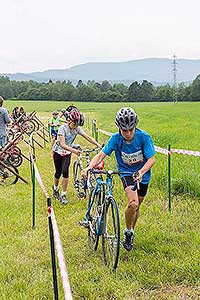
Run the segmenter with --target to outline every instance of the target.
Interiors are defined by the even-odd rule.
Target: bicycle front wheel
[[[90,195],[89,204],[88,206],[90,210],[89,213],[88,222],[89,220],[88,237],[88,243],[89,247],[92,251],[96,251],[98,247],[99,239],[100,234],[101,236],[101,228],[102,200],[102,193],[100,192],[96,193],[94,190],[93,193]]]
[[[104,208],[103,220],[102,229],[102,246],[103,260],[105,265],[114,270],[117,268],[118,261],[119,257],[120,241],[120,224],[118,208],[115,199],[111,197],[105,201]]]

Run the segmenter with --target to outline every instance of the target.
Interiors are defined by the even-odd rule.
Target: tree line
[[[200,101],[200,73],[191,84],[186,86],[184,83],[180,83],[177,87],[171,86],[168,84],[159,86],[155,86],[150,82],[144,80],[140,83],[136,81],[132,82],[128,87],[122,83],[116,83],[112,84],[106,80],[100,83],[90,79],[86,84],[80,79],[75,86],[71,81],[58,81],[54,82],[50,79],[48,83],[39,83],[35,81],[14,81],[5,76],[0,76],[0,95],[7,99],[38,100],[55,100],[80,101],[84,102],[88,101],[101,102],[151,102],[156,101],[160,102],[185,101]]]

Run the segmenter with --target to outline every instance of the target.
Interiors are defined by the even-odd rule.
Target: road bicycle
[[[99,241],[100,236],[102,236],[102,251],[104,264],[115,271],[117,267],[119,255],[120,243],[120,222],[118,208],[117,204],[114,198],[112,193],[113,185],[113,175],[120,173],[110,170],[93,170],[88,171],[96,176],[96,185],[89,197],[88,208],[85,219],[85,221],[79,223],[88,229],[88,244],[90,249],[96,251],[98,247]],[[103,175],[107,175],[104,181]]]
[[[90,195],[90,194],[94,188],[96,180],[94,174],[89,174],[87,180],[84,180],[82,176],[81,177],[81,172],[85,167],[89,165],[91,158],[91,153],[94,152],[99,153],[97,152],[101,149],[97,147],[93,149],[83,149],[78,145],[74,145],[73,147],[82,151],[82,152],[77,158],[73,165],[73,177],[74,187],[76,190],[79,198],[85,198],[87,194]]]
[[[98,247],[99,241],[100,236],[102,236],[102,252],[104,264],[113,270],[116,270],[118,263],[120,248],[120,220],[117,202],[116,201],[113,196],[112,189],[113,191],[113,176],[121,174],[124,172],[120,172],[111,170],[93,170],[88,171],[97,176],[96,181],[96,185],[93,191],[90,196],[88,204],[88,209],[85,217],[85,221],[79,223],[81,225],[88,229],[88,245],[91,250],[96,251]],[[135,183],[132,189],[135,190],[139,187],[139,183],[136,179],[138,176],[138,172],[134,173],[135,174],[130,173],[133,177],[135,179]],[[107,175],[104,181],[103,175]]]

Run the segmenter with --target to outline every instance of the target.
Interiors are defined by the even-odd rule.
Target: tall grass
[[[125,300],[138,299],[162,299],[196,299],[200,298],[199,254],[200,235],[199,230],[200,217],[199,188],[199,158],[172,154],[173,195],[172,214],[168,214],[167,189],[167,157],[161,154],[156,154],[156,164],[153,168],[153,175],[148,194],[142,206],[136,230],[135,248],[130,254],[121,248],[119,265],[116,274],[111,273],[102,265],[101,246],[96,253],[91,253],[87,244],[87,233],[85,229],[79,227],[78,222],[84,218],[88,200],[81,200],[77,198],[70,179],[68,194],[69,204],[64,207],[53,199],[53,204],[65,255],[74,300],[110,299]],[[36,229],[32,230],[32,218],[31,185],[26,185],[19,181],[16,186],[12,186],[8,188],[0,186],[0,230],[1,234],[0,253],[0,295],[2,300],[53,299],[51,268],[47,216],[46,201],[41,189],[37,185],[37,206]],[[139,128],[144,129],[152,135],[156,145],[166,148],[169,143],[172,148],[180,148],[194,150],[199,150],[198,125],[200,103],[156,104],[152,103],[144,104],[138,103],[133,105],[140,116]],[[115,133],[116,129],[113,121],[117,110],[124,104],[118,103],[114,104],[76,103],[84,110],[86,117],[98,119],[98,127]],[[50,145],[45,149],[37,149],[37,165],[46,186],[50,194],[54,170],[51,155]],[[64,108],[67,103],[53,102],[22,102],[18,103],[6,101],[6,106],[11,108],[15,105],[22,105],[29,111],[36,109],[45,121],[52,110]],[[124,215],[124,209],[126,205],[126,198],[119,179],[115,178],[114,194],[119,205],[121,222],[121,235],[125,226]],[[30,181],[29,163],[25,162],[20,168],[20,173]],[[106,158],[106,168],[116,168],[113,154],[110,158]],[[60,299],[63,299],[61,280],[58,274]],[[100,134],[100,142],[106,142],[107,137]],[[85,144],[84,140],[79,137],[78,142]],[[26,146],[22,145],[23,149],[27,154]]]

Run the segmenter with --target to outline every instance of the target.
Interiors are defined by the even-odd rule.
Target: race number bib
[[[140,150],[134,153],[130,153],[130,154],[123,152],[121,152],[122,159],[124,163],[132,166],[137,164],[143,162],[144,157],[143,156],[142,150]]]

